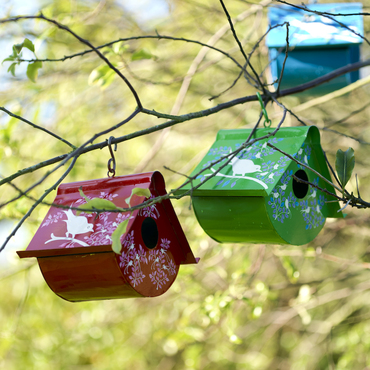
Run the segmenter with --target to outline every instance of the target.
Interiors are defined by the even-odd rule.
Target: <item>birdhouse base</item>
[[[111,251],[99,253],[72,255],[58,256],[37,258],[42,273],[46,281],[53,292],[65,300],[73,302],[93,300],[139,297],[144,297],[133,289],[125,279],[119,267],[115,253]]]

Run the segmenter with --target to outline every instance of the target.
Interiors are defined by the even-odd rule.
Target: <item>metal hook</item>
[[[256,94],[260,104],[261,108],[263,114],[265,119],[264,123],[264,127],[267,128],[269,128],[271,125],[271,121],[268,116],[268,114],[265,108],[264,103],[261,96],[259,92],[256,93]]]
[[[106,141],[108,142],[108,146],[110,153],[111,157],[108,161],[108,165],[107,163],[108,169],[107,176],[110,177],[114,177],[115,175],[116,166],[116,162],[112,147],[112,140],[115,138],[112,136]],[[117,143],[115,143],[114,146],[114,151],[117,151]]]

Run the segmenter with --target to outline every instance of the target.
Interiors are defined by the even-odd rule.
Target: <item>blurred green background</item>
[[[213,369],[367,369],[370,362],[370,252],[369,211],[346,208],[347,218],[329,221],[314,242],[302,247],[273,245],[219,244],[209,238],[198,225],[187,198],[172,202],[195,255],[202,258],[198,265],[181,266],[178,278],[168,292],[158,298],[69,303],[54,295],[44,281],[35,261],[19,260],[14,251],[25,248],[48,210],[48,206],[38,206],[12,243],[0,255],[0,368],[8,370],[31,369],[93,370],[98,369]],[[13,112],[60,135],[78,146],[97,133],[126,118],[135,108],[135,102],[127,87],[118,77],[111,74],[95,54],[88,54],[58,62],[44,62],[35,84],[26,78],[26,63],[16,67],[15,77],[6,72],[10,62],[3,63],[0,70],[0,105]],[[0,10],[0,18],[42,12],[64,24],[97,46],[122,38],[158,34],[207,42],[223,50],[243,64],[243,58],[233,38],[220,3],[207,0],[144,0],[135,2],[120,0],[32,0],[26,4],[20,0],[4,0]],[[165,113],[182,114],[202,110],[243,96],[255,94],[256,90],[242,77],[232,89],[210,101],[232,85],[239,73],[238,67],[224,55],[192,43],[160,39],[132,39],[101,50],[132,83],[146,108]],[[118,164],[117,175],[156,170],[164,174],[168,190],[182,184],[184,177],[164,169],[164,165],[181,173],[189,174],[211,145],[219,129],[253,127],[260,113],[258,102],[235,106],[213,115],[179,124],[168,130],[144,136],[119,144],[116,156]],[[333,165],[337,149],[355,148],[356,170],[362,198],[370,201],[369,142],[370,86],[365,85],[346,94],[325,102],[294,96],[282,98],[281,102],[294,111],[306,124],[315,124],[321,129],[322,145]],[[3,178],[46,159],[70,152],[67,145],[0,111],[0,173]],[[67,33],[45,22],[29,20],[0,24],[0,60],[11,54],[13,44],[22,42],[26,36],[35,44],[38,58],[58,59],[83,51],[87,48]],[[271,1],[225,0],[232,19],[237,19],[235,29],[248,55],[267,29],[267,9]],[[81,156],[65,182],[106,177],[109,150],[105,148]],[[0,210],[0,238],[3,239],[33,204],[32,200],[23,197]],[[166,121],[152,116],[141,114],[113,133],[116,138]],[[258,72],[268,81],[267,50],[262,40],[250,60]],[[42,177],[49,169],[44,168],[14,180],[14,184],[23,190]],[[62,175],[65,165],[30,193],[36,199]],[[2,185],[0,202],[4,203],[19,193],[10,185]],[[268,110],[275,126],[281,118],[281,108],[269,105]],[[369,46],[365,42],[362,47],[362,59],[370,58]],[[301,124],[292,116],[288,116],[284,125],[295,126]],[[347,188],[350,192],[357,190],[354,176]],[[365,36],[369,32],[370,21],[364,16]],[[24,59],[33,58],[32,53],[25,50]],[[364,1],[364,11],[369,11],[369,1]],[[311,101],[311,108],[301,106],[306,101]],[[55,196],[54,191],[46,200],[52,202]],[[369,73],[365,67],[361,72],[363,77]]]

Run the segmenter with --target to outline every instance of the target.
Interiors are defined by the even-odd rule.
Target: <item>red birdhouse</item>
[[[78,212],[73,209],[86,203],[86,199],[99,198],[109,200],[119,207],[128,208],[127,200],[131,206],[139,205],[148,199],[144,196],[132,195],[133,188],[149,189],[152,198],[166,194],[163,176],[158,172],[63,184],[59,187],[54,204],[65,206],[66,208],[52,206],[26,250],[17,252],[20,258],[36,257],[43,275],[50,288],[60,297],[69,301],[79,301],[137,297],[156,297],[167,291],[176,278],[180,264],[188,264],[197,263],[199,259],[195,258],[192,252],[169,199],[132,212],[104,212],[100,213]],[[126,231],[120,238],[122,248],[119,255],[112,250],[112,234],[120,223],[128,219]]]

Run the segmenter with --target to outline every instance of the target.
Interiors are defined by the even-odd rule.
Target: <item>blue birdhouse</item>
[[[360,46],[364,32],[362,15],[358,15],[362,10],[362,3],[335,3],[333,4],[313,4],[307,5],[307,9],[320,12],[341,15],[327,17],[306,11],[302,9],[289,6],[278,6],[270,7],[268,13],[269,25],[272,27],[289,21],[289,49],[280,89],[285,89],[294,87],[313,80],[346,65],[360,61]],[[269,59],[271,66],[272,81],[277,81],[280,77],[285,57],[287,30],[286,26],[282,25],[272,29],[267,36],[266,44],[269,49]],[[304,93],[306,95],[318,95],[325,94],[344,87],[359,79],[359,71],[353,71],[332,80]],[[273,85],[277,88],[277,82]]]

